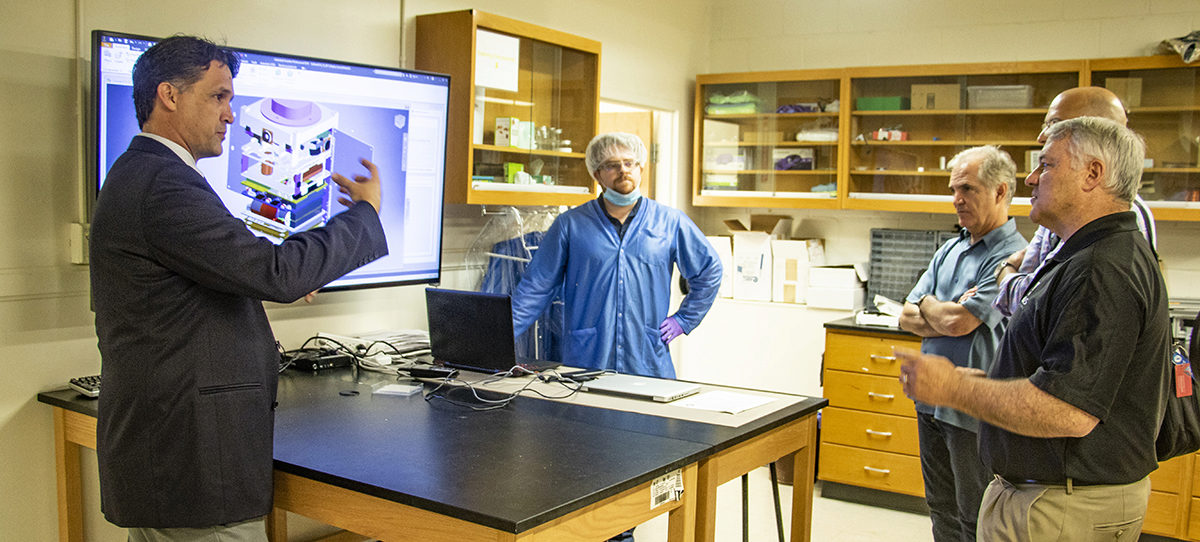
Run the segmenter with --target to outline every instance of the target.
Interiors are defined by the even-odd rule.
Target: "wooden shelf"
[[[509,153],[531,156],[545,156],[563,158],[584,159],[585,155],[581,153],[534,149],[526,149],[518,147],[511,147],[481,144],[473,144],[473,149],[477,151],[485,151]]]
[[[1142,106],[1130,108],[1130,115],[1145,114],[1158,114],[1183,113],[1200,112],[1200,104],[1193,106]]]
[[[890,110],[884,111],[862,110],[855,110],[851,114],[855,116],[950,116],[973,115],[1028,115],[1045,116],[1046,108],[1036,108],[1034,109],[957,109],[951,110],[947,109],[939,110]]]
[[[854,141],[851,145],[858,146],[962,146],[966,147],[984,145],[1013,146],[1022,146],[1041,147],[1041,144],[1034,140],[1021,140],[1005,141],[989,140],[985,141],[981,140],[970,141],[962,140],[918,140],[896,141],[885,140],[881,141],[871,140],[865,141]]]
[[[734,171],[716,170],[702,170],[705,175],[765,175],[767,174],[785,176],[792,175],[820,175],[824,176],[831,175],[835,175],[839,172],[834,169],[796,170],[777,170],[772,169],[768,170],[738,170]]]
[[[773,142],[747,142],[725,143],[705,143],[703,147],[708,148],[735,147],[778,147],[782,148],[793,147],[814,147],[823,146],[834,147],[838,146],[838,142],[834,141],[813,141],[809,142],[793,141],[775,141]]]
[[[848,173],[852,175],[871,176],[883,175],[892,176],[918,176],[947,177],[950,175],[950,171],[940,170],[928,170],[924,171],[914,170],[855,170]]]
[[[758,120],[801,119],[824,118],[835,118],[839,116],[840,112],[806,112],[802,113],[766,113],[744,114],[707,114],[703,117],[707,120]]]

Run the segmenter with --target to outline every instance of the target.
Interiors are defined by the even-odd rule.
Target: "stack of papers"
[[[870,310],[866,309],[858,311],[855,315],[855,324],[864,325],[883,326],[898,327],[899,318],[904,306],[900,303],[880,295],[876,295],[873,301],[874,309]]]

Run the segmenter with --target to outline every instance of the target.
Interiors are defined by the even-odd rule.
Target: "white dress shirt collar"
[[[146,132],[140,132],[138,136],[146,137],[162,143],[177,155],[187,164],[198,172],[204,174],[198,169],[195,158],[183,147],[179,144],[163,136]]]

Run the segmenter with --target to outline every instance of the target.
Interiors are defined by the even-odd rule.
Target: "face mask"
[[[603,193],[603,197],[612,204],[622,207],[632,205],[641,197],[640,190],[635,188],[634,190],[627,194],[623,194],[619,193],[614,190],[605,190]]]

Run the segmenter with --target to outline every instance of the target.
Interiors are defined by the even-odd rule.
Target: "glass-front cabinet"
[[[1048,104],[1059,92],[1079,85],[1084,61],[1069,61],[1020,64],[992,64],[909,66],[855,69],[851,76],[851,102],[848,183],[842,208],[953,213],[950,193],[948,163],[957,152],[973,146],[992,144],[1009,153],[1017,164],[1017,189],[1011,214],[1026,214],[1029,209],[1030,189],[1023,183],[1041,146],[1036,142]]]
[[[527,205],[576,205],[595,197],[597,187],[585,167],[584,147],[595,134],[599,102],[600,42],[474,10],[417,16],[416,68],[451,74],[452,80],[448,133],[446,199],[449,203]]]
[[[840,151],[843,86],[842,70],[808,70],[788,72],[771,72],[766,80],[763,74],[701,75],[697,80],[694,204],[713,206],[761,206],[795,208],[837,208]]]
[[[1147,147],[1146,162],[1139,194],[1151,208],[1157,220],[1197,220],[1194,216],[1200,208],[1200,83],[1200,74],[1196,66],[1187,66],[1176,55],[1136,58],[1091,60],[1091,85],[1109,88],[1120,96],[1128,109],[1129,127],[1144,137]]]
[[[947,164],[956,153],[971,146],[995,144],[1010,154],[1017,165],[1017,187],[1011,215],[1028,215],[1030,190],[1023,181],[1036,164],[1041,145],[1036,142],[1048,105],[1057,94],[1072,87],[1090,85],[1108,88],[1121,97],[1129,112],[1129,127],[1146,139],[1147,156],[1140,193],[1159,220],[1200,221],[1200,67],[1183,63],[1175,54],[1142,57],[1025,62],[917,65],[699,75],[697,79],[693,201],[696,205],[781,208],[824,208],[953,213]]]

